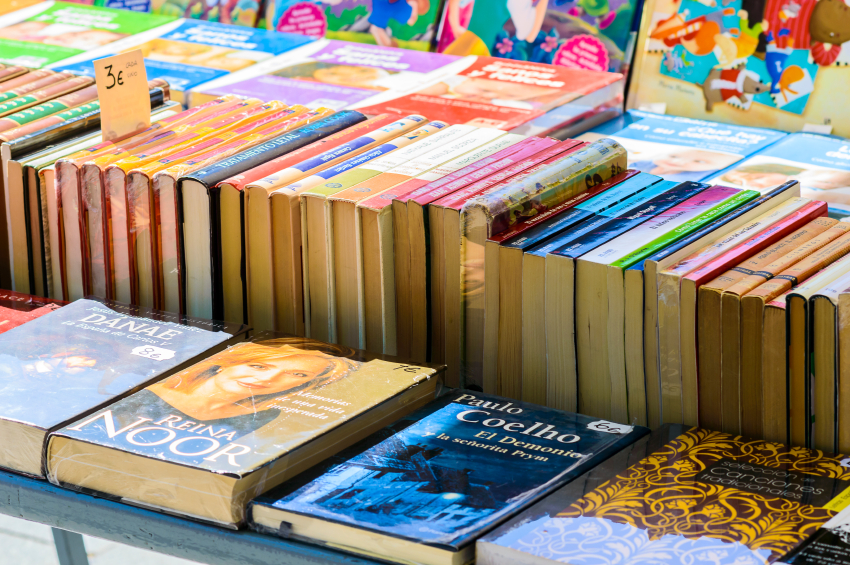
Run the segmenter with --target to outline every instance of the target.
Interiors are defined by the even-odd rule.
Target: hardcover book
[[[275,33],[232,26],[211,22],[202,22],[191,20],[178,20],[154,29],[125,38],[105,47],[70,58],[49,67],[58,70],[69,71],[75,74],[94,77],[93,61],[100,58],[141,48],[145,61],[145,68],[148,79],[160,78],[167,81],[175,94],[175,99],[188,105],[192,102],[184,93],[203,84],[276,56],[309,42],[309,38],[295,34]],[[280,98],[279,94],[272,98],[263,98],[267,101]]]
[[[0,333],[4,333],[14,328],[36,319],[61,307],[67,303],[61,301],[9,291],[0,291]]]
[[[444,3],[437,48],[441,52],[459,55],[484,55],[563,66],[568,68],[627,73],[630,64],[629,55],[632,51],[634,39],[632,30],[636,14],[640,14],[641,1],[621,0],[604,4],[581,2],[518,3],[507,0],[449,0]]]
[[[384,440],[357,453],[331,462],[252,503],[252,526],[268,532],[327,545],[350,552],[374,556],[391,562],[460,565],[473,561],[475,539],[515,513],[647,433],[645,428],[618,425],[575,414],[469,391],[455,391],[417,414],[418,421],[402,423],[403,428]]]
[[[433,399],[441,381],[441,368],[416,366],[340,346],[280,334],[260,333],[251,340],[216,354],[52,434],[47,451],[49,478],[53,483],[234,528],[244,520],[248,501]]]
[[[171,374],[219,349],[243,339],[246,327],[190,318],[116,303],[82,299],[0,335],[0,432],[3,448],[0,452],[0,466],[35,477],[44,477],[43,451],[48,433],[140,388]],[[33,404],[32,399],[37,393],[40,402]]]
[[[155,28],[173,21],[174,17],[134,13],[122,10],[68,3],[50,0],[0,17],[0,63],[37,68],[46,66],[114,42],[122,38]]]
[[[840,218],[850,215],[850,162],[850,141],[841,138],[807,133],[795,133],[787,136],[775,144],[762,150],[745,161],[731,167],[718,175],[716,181],[726,185],[761,190],[789,180],[800,181],[802,197],[828,202],[831,217]]]
[[[695,428],[667,425],[629,447],[477,542],[477,563],[487,565],[510,562],[534,565],[565,563],[580,565],[711,563],[717,565],[764,564],[784,561],[783,555],[809,537],[847,506],[846,488],[850,487],[850,474],[843,456]]]

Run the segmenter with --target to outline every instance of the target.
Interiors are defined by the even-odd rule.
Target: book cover
[[[629,151],[629,167],[661,176],[668,180],[691,181],[707,181],[721,171],[760,151],[764,150],[786,137],[786,133],[760,128],[738,126],[676,116],[671,116],[630,110],[631,123],[618,131],[607,132],[607,136],[616,140]]]
[[[439,385],[441,368],[417,366],[341,346],[279,334],[261,333],[249,342],[228,348],[56,432],[50,437],[48,468],[51,482],[132,501],[232,527],[243,520],[248,500],[385,425],[390,421],[432,400]],[[170,469],[171,485],[166,491],[152,492],[151,487],[163,480],[156,470]]]
[[[569,485],[478,542],[478,562],[488,565],[498,563],[497,556],[509,561],[538,564],[564,562],[578,565],[651,562],[669,564],[693,561],[720,565],[773,563],[839,513],[849,502],[844,492],[850,485],[850,476],[843,456],[695,428],[689,430],[671,426],[655,432],[646,444],[619,454],[580,480],[573,489]]]
[[[622,0],[606,3],[575,2],[522,3],[500,0],[487,2],[480,0],[447,0],[444,5],[437,48],[441,52],[459,55],[491,55],[495,57],[557,65],[570,68],[627,73],[630,62],[628,57],[634,40],[632,28],[641,3],[634,0]]]
[[[491,57],[478,57],[473,59],[462,69],[414,92],[388,101],[362,107],[363,111],[371,113],[386,111],[403,112],[420,111],[428,115],[438,115],[450,123],[468,124],[511,130],[582,97],[604,89],[622,79],[620,74],[572,69],[528,62],[513,61]]]
[[[92,84],[93,79],[79,77],[58,84],[56,88],[67,87],[62,95],[0,118],[0,132],[5,132],[58,113],[62,113],[69,118],[78,116],[99,108],[96,85]],[[9,101],[24,100],[30,97],[23,97]]]
[[[646,434],[645,428],[618,425],[584,416],[483,394],[457,391],[424,409],[421,419],[365,451],[312,473],[292,487],[284,486],[253,503],[253,523],[256,527],[262,507],[281,511],[281,516],[302,515],[322,523],[347,525],[363,536],[378,532],[386,538],[409,541],[425,550],[436,547],[456,555],[461,552],[470,559],[474,539],[527,505],[569,481],[608,455]],[[283,534],[300,537],[297,527]],[[398,553],[381,557],[399,560]],[[315,542],[334,542],[313,538]]]
[[[4,333],[14,328],[36,319],[61,307],[67,303],[61,301],[10,291],[0,291],[0,333]]]
[[[452,68],[459,58],[446,55],[419,52],[393,48],[331,40],[319,40],[241,71],[203,85],[195,90],[191,96],[194,103],[216,96],[232,94],[270,99],[278,98],[281,92],[286,92],[285,101],[313,107],[324,106],[340,109],[386,96],[391,98],[420,87]],[[400,114],[422,113],[436,116],[440,113],[415,110]],[[379,115],[385,111],[371,112]]]
[[[152,382],[212,349],[222,347],[236,336],[241,339],[246,327],[203,320],[192,320],[181,316],[121,304],[82,299],[0,335],[0,409],[7,446],[20,440],[22,431],[13,431],[13,425],[34,435],[43,434]],[[36,476],[41,475],[41,439],[36,444],[20,445],[20,451],[5,450],[2,466]],[[41,397],[38,403],[30,402],[35,392]],[[35,453],[28,450],[37,446]]]
[[[71,58],[49,68],[71,72],[77,75],[94,77],[93,61],[100,58],[141,48],[145,61],[145,70],[149,80],[158,78],[166,80],[173,90],[182,93],[195,87],[276,56],[309,42],[308,38],[297,35],[271,32],[210,22],[202,22],[194,20],[179,20],[150,31],[128,37],[106,47]],[[263,98],[268,101],[274,98]]]
[[[47,1],[7,15],[0,18],[0,62],[12,65],[20,65],[32,68],[40,68],[114,42],[122,38],[142,32],[173,21],[173,17],[136,13],[122,10],[60,2]]]
[[[398,2],[391,0],[349,0],[342,2],[335,0],[267,0],[266,12],[267,16],[266,25],[268,29],[280,32],[299,33],[314,37],[333,39],[424,51],[429,51],[434,38],[441,2],[429,0],[413,0]]]
[[[117,0],[125,2],[145,2],[149,4],[151,13],[176,17],[189,18],[211,22],[217,22],[250,28],[258,27],[263,17],[264,0],[226,0],[221,2],[208,0],[195,1],[191,0]]]
[[[775,144],[757,153],[747,160],[724,171],[715,178],[724,184],[762,191],[781,183],[793,180],[800,182],[802,196],[828,202],[831,217],[840,218],[850,215],[850,140],[837,137],[805,133],[795,133],[789,135]]]
[[[642,78],[630,87],[628,108],[652,104],[664,105],[666,113],[741,125],[767,127],[785,131],[801,131],[808,125],[832,127],[837,134],[846,136],[850,131],[842,99],[835,96],[850,77],[848,69],[842,68],[850,55],[844,45],[846,25],[843,3],[802,0],[791,7],[783,0],[756,2],[745,0],[703,5],[694,10],[681,3],[664,0],[648,0],[646,4],[636,50],[634,69]]]

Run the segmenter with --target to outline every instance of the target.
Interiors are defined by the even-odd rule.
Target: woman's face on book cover
[[[328,359],[310,355],[295,355],[287,357],[266,361],[257,361],[225,367],[215,375],[214,380],[215,384],[222,392],[243,398],[250,396],[269,394],[286,391],[304,384],[316,378],[327,370],[329,365]]]

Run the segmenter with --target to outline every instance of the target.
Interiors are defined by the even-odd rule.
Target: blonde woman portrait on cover
[[[156,418],[156,413],[180,416],[183,420],[215,426],[224,426],[237,432],[235,438],[254,431],[277,418],[279,402],[297,393],[318,389],[345,378],[358,369],[362,363],[333,355],[346,353],[334,350],[337,346],[328,346],[332,351],[301,349],[287,344],[276,346],[274,342],[265,342],[273,347],[251,343],[228,349],[138,393],[139,408]]]

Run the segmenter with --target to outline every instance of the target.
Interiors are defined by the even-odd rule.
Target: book
[[[346,110],[322,118],[314,122],[190,174],[180,179],[177,186],[178,217],[181,255],[180,266],[182,272],[186,311],[190,314],[199,313],[213,313],[239,320],[244,319],[243,266],[241,235],[243,231],[242,225],[241,194],[224,194],[218,189],[219,183],[234,175],[326,136],[337,132],[366,119],[362,113]],[[225,275],[228,279],[227,289],[240,289],[238,293],[231,292],[225,301]],[[223,233],[240,234],[240,239],[222,239]],[[225,313],[225,303],[230,306]]]
[[[0,334],[36,319],[61,307],[67,303],[42,297],[7,291],[0,291]]]
[[[49,152],[60,144],[67,143],[79,135],[87,135],[100,126],[99,107],[89,108],[83,113],[78,112],[80,107],[30,121],[21,128],[10,130],[6,133],[20,132],[0,145],[0,156],[3,162],[5,193],[3,215],[6,225],[4,236],[10,269],[14,276],[10,283],[21,292],[35,292],[34,283],[29,278],[32,273],[29,257],[31,253],[39,253],[41,247],[28,244],[35,238],[37,222],[32,222],[29,214],[37,214],[41,200],[38,196],[30,203],[27,190],[31,189],[37,195],[37,188],[24,173],[25,163],[32,157],[41,158],[40,153]],[[163,81],[150,81],[149,92],[152,108],[159,111],[169,99],[169,91]],[[82,280],[82,268],[76,272]],[[75,226],[69,226],[70,231]]]
[[[244,520],[248,501],[433,399],[440,384],[441,368],[413,365],[340,346],[263,331],[251,340],[207,357],[181,371],[51,434],[47,451],[49,479],[55,484],[236,529]],[[168,489],[151,491],[151,485],[160,484],[164,472],[170,477]]]
[[[504,188],[514,186],[514,182],[527,183],[534,188],[546,186],[533,180],[539,172],[538,180],[548,172],[558,178],[558,173],[568,176],[563,170],[576,162],[563,163],[565,158],[583,149],[585,144],[572,140],[567,140],[546,148],[519,162],[451,194],[444,196],[429,205],[431,300],[431,359],[444,359],[448,366],[447,377],[449,384],[463,384],[465,377],[461,360],[464,344],[464,302],[463,259],[462,254],[464,224],[462,218],[464,206],[477,197],[486,194],[493,194]],[[483,270],[479,270],[479,279],[475,281],[475,289],[484,294],[479,282],[483,280]],[[482,380],[474,386],[488,387]],[[481,324],[483,332],[483,318],[478,320]],[[552,167],[556,162],[562,166]],[[487,237],[483,231],[479,236]],[[489,393],[496,387],[488,388]]]
[[[787,311],[787,361],[789,432],[792,442],[813,446],[815,417],[821,416],[821,427],[817,429],[823,432],[823,428],[835,422],[835,409],[826,403],[818,402],[817,407],[824,411],[820,413],[815,412],[815,393],[820,401],[824,396],[824,389],[830,390],[835,398],[834,382],[827,386],[827,379],[819,380],[813,377],[811,364],[813,343],[811,319],[812,310],[811,299],[818,291],[850,271],[850,259],[845,258],[850,244],[850,234],[846,234],[777,276],[789,283],[786,287],[789,291],[786,297]],[[818,437],[818,448],[828,445],[834,445],[834,433],[820,433]],[[790,289],[795,280],[799,282]]]
[[[464,61],[458,57],[379,46],[321,39],[260,63],[251,67],[212,81],[192,90],[189,97],[195,105],[225,94],[275,99],[283,92],[287,92],[286,101],[311,107],[324,106],[339,109],[395,97],[420,87],[449,73]],[[419,113],[436,116],[440,113],[415,110],[404,112],[389,112],[404,115]],[[373,114],[388,113],[376,110]]]
[[[769,441],[780,442],[788,442],[789,434],[788,430],[789,416],[787,370],[787,350],[786,293],[779,296],[765,303],[763,309],[763,334],[761,346],[762,387],[762,395],[764,399],[764,412],[763,429],[765,438]]]
[[[499,128],[516,133],[542,135],[568,126],[585,116],[585,112],[573,114],[568,110],[571,105],[589,107],[591,114],[598,108],[615,104],[622,92],[622,76],[615,73],[570,69],[525,61],[514,61],[492,57],[471,57],[464,60],[464,67],[415,91],[384,102],[358,105],[361,110],[368,113],[391,111],[405,113],[419,110],[427,115],[438,115],[450,123],[460,123]],[[547,114],[552,111],[554,116],[563,109],[564,115],[555,119]],[[538,118],[542,124],[535,128]],[[533,78],[527,73],[534,73]]]
[[[755,329],[749,325],[745,330],[741,316],[741,297],[760,284],[846,232],[850,225],[836,226],[837,221],[829,218],[818,218],[804,225],[784,238],[704,284],[698,289],[697,308],[699,319],[698,349],[700,360],[699,378],[707,383],[703,390],[712,393],[701,400],[701,408],[704,412],[703,425],[729,433],[746,433],[743,429],[761,431],[761,391],[759,371],[751,366],[744,368],[742,336]],[[755,341],[761,339],[760,332],[743,339]],[[759,348],[755,347],[747,355],[757,358]]]
[[[634,416],[645,418],[645,384],[626,381],[624,350],[624,301],[623,272],[636,258],[645,257],[670,237],[674,242],[680,231],[686,235],[697,229],[711,219],[756,198],[759,193],[713,185],[666,210],[657,212],[645,222],[577,259],[575,269],[577,337],[576,344],[580,399],[586,390],[581,383],[611,383],[597,387],[598,391],[588,391],[586,395],[595,414],[608,414],[620,421],[626,421]],[[681,402],[681,391],[662,388],[662,404],[666,395],[672,396],[671,402]],[[594,316],[594,308],[599,308]]]
[[[23,112],[32,107],[41,108],[40,114],[49,115],[50,101],[54,99],[82,89],[94,83],[93,79],[86,77],[79,77],[64,75],[65,79],[24,95],[10,99],[0,105],[0,115],[2,119],[0,126],[5,130],[11,129],[23,123],[20,121],[31,115]],[[70,107],[66,105],[63,109]]]
[[[187,105],[193,105],[185,94],[190,90],[211,81],[281,54],[309,42],[308,38],[299,35],[256,30],[212,22],[180,19],[150,30],[127,37],[106,46],[64,60],[48,67],[56,70],[72,72],[77,75],[94,77],[93,60],[141,48],[144,57],[146,74],[149,80],[159,78],[167,81],[174,93],[174,99]]]
[[[844,274],[821,288],[809,299],[811,348],[812,410],[815,420],[812,426],[812,445],[817,447],[832,446],[833,451],[848,443],[847,428],[847,419],[842,416],[838,400],[847,386],[845,374],[841,371],[846,363],[841,347],[846,341],[846,331],[843,326],[846,316],[846,297],[842,300],[841,296],[850,285],[850,274]]]
[[[633,47],[632,30],[636,14],[640,13],[641,2],[626,1],[610,3],[606,5],[551,3],[540,6],[503,1],[491,2],[451,0],[444,4],[437,46],[438,51],[458,55],[489,55],[517,60],[552,64],[569,68],[616,72],[627,74],[630,63],[628,54]]]
[[[349,345],[352,340],[359,341],[362,347],[381,352],[386,344],[395,353],[395,315],[390,313],[392,320],[387,333],[373,331],[386,325],[379,320],[385,316],[365,317],[366,312],[381,308],[378,303],[366,304],[374,290],[387,301],[395,302],[395,291],[391,285],[366,286],[362,280],[356,285],[348,285],[349,273],[364,273],[366,256],[358,255],[358,251],[368,254],[377,250],[357,245],[358,220],[363,220],[363,208],[358,205],[368,197],[379,196],[390,191],[396,194],[422,186],[421,176],[451,167],[450,163],[505,136],[505,132],[495,128],[474,128],[471,132],[448,144],[436,146],[431,150],[374,177],[328,197],[329,215],[327,239],[332,244],[328,246],[328,260],[332,270],[333,290],[335,301],[333,316],[336,322],[336,340]],[[389,241],[391,215],[386,215],[383,228],[387,245]],[[361,223],[359,233],[361,238],[367,236]],[[386,273],[393,273],[394,268],[387,268]],[[367,341],[370,335],[375,343]],[[360,333],[361,323],[365,331]],[[388,254],[388,246],[384,255]]]
[[[656,563],[680,563],[697,554],[707,557],[719,565],[738,563],[779,563],[781,557],[841,511],[847,503],[842,495],[850,477],[840,464],[844,456],[696,428],[690,429],[667,425],[644,438],[477,542],[477,562],[488,565],[503,562],[537,564],[560,563],[633,563],[650,554]],[[663,521],[652,515],[666,493],[691,494],[686,503],[673,502],[665,511]]]
[[[305,330],[307,334],[318,339],[326,338],[330,341],[335,341],[336,323],[332,316],[336,306],[330,250],[331,242],[326,239],[331,220],[328,197],[353,185],[331,182],[300,193],[301,233],[301,259],[304,284]],[[450,126],[435,134],[371,162],[368,168],[379,171],[379,175],[423,155],[445,144],[453,144],[476,129],[469,126]],[[349,181],[358,183],[360,176],[352,172],[347,175]],[[277,201],[285,206],[284,196],[288,191],[281,190]]]
[[[115,303],[81,299],[0,335],[0,353],[3,357],[3,404],[0,419],[5,445],[15,447],[4,452],[0,466],[32,476],[44,477],[46,468],[43,456],[48,433],[109,403],[242,339],[247,327],[186,318],[181,316]],[[42,400],[37,404],[26,401],[37,393]]]
[[[155,28],[174,20],[173,17],[134,13],[122,10],[52,1],[46,1],[0,17],[0,63],[40,68],[114,42],[122,38]]]
[[[518,390],[515,385],[520,384],[521,396],[524,400],[548,406],[546,368],[545,305],[534,301],[545,301],[545,268],[541,274],[540,264],[526,263],[525,251],[542,244],[564,232],[577,229],[590,218],[606,215],[607,210],[645,188],[648,176],[629,170],[615,176],[540,214],[523,219],[507,230],[488,239],[485,245],[485,312],[484,317],[485,347],[483,372],[496,371],[495,378],[500,390]]]
[[[715,220],[705,227],[628,268],[624,276],[627,296],[637,296],[642,285],[644,295],[642,307],[638,310],[638,299],[630,299],[626,312],[626,364],[627,378],[645,381],[647,425],[657,427],[661,422],[661,389],[660,372],[661,348],[660,333],[668,334],[668,327],[661,325],[660,316],[661,312],[659,280],[660,274],[686,257],[714,242],[754,222],[758,218],[792,198],[799,196],[799,184],[794,182],[784,184],[735,210]],[[664,323],[675,326],[674,331],[678,331],[679,320],[676,316],[672,322],[668,320]],[[691,392],[683,386],[683,399],[688,398]],[[675,354],[678,355],[678,344],[677,340]]]
[[[551,138],[529,137],[490,156],[476,161],[457,171],[412,192],[394,197],[392,205],[394,236],[395,274],[397,294],[398,320],[398,343],[400,354],[405,343],[409,343],[409,353],[412,358],[426,358],[430,355],[429,338],[433,321],[431,294],[431,274],[429,270],[430,255],[432,251],[429,214],[429,204],[474,184],[496,176],[511,167],[559,142]]]
[[[848,512],[843,509],[780,559],[782,563],[790,565],[800,565],[829,559],[839,563],[845,562],[848,550],[847,532],[848,528]]]
[[[380,0],[368,2],[358,0],[343,4],[329,0],[312,0],[305,2],[294,0],[268,0],[266,28],[280,32],[297,33],[310,36],[373,44],[384,47],[399,47],[412,50],[429,51],[434,40],[441,3],[427,0],[419,0],[398,4],[389,0]]]
[[[719,176],[724,182],[733,186],[753,187],[766,186],[787,180],[798,180],[802,186],[801,194],[805,197],[825,201],[829,204],[831,217],[842,218],[850,214],[850,168],[844,155],[850,155],[850,141],[833,136],[795,133],[790,135],[746,160],[722,172]]]
[[[428,170],[383,192],[357,202],[356,209],[355,227],[359,226],[357,244],[358,266],[362,261],[362,268],[358,270],[358,292],[363,304],[361,317],[367,348],[372,343],[382,343],[384,348],[394,348],[395,354],[412,356],[409,345],[402,329],[409,326],[410,305],[407,290],[408,284],[400,291],[398,283],[401,270],[396,268],[396,260],[410,250],[396,246],[396,234],[403,230],[407,235],[408,225],[396,227],[392,202],[405,198],[434,183],[455,175],[472,164],[476,163],[515,145],[526,138],[517,134],[497,135],[493,140]],[[421,169],[431,164],[419,163],[415,167]],[[410,283],[409,278],[404,277],[404,283]],[[415,173],[417,169],[411,168],[409,173]],[[409,267],[402,267],[405,271],[409,271]],[[344,196],[340,193],[335,199]],[[421,282],[425,284],[426,275]]]
[[[214,4],[205,3],[201,4],[192,3],[187,0],[122,0],[126,2],[146,2],[153,13],[180,17],[198,19],[210,22],[217,22],[250,28],[259,27],[263,17],[263,10],[264,2],[260,0],[249,0],[242,2],[229,1],[224,3]]]
[[[661,176],[668,180],[689,181],[708,181],[715,178],[718,173],[727,169],[756,153],[768,149],[786,137],[785,133],[768,129],[717,123],[685,117],[649,113],[629,109],[629,123],[623,123],[621,128],[605,125],[598,129],[604,133],[591,133],[590,137],[603,136],[615,139],[629,151],[629,167]],[[739,186],[724,181],[712,180],[712,184]]]
[[[252,527],[263,531],[335,547],[351,553],[374,556],[393,562],[415,562],[429,565],[469,563],[474,557],[475,539],[520,510],[575,478],[594,464],[648,433],[644,428],[618,425],[570,413],[469,391],[456,391],[423,410],[418,421],[404,423],[405,427],[372,446],[334,461],[252,503]],[[371,510],[376,503],[383,509],[379,514]]]
[[[219,183],[222,191],[241,190],[245,199],[245,242],[248,312],[249,321],[259,328],[272,328],[295,335],[304,336],[303,301],[303,278],[301,272],[300,206],[296,204],[279,216],[278,225],[282,234],[289,233],[290,245],[272,244],[272,208],[270,198],[271,186],[260,182],[268,176],[317,156],[330,149],[343,147],[367,133],[396,121],[399,116],[383,114],[359,123],[300,148],[263,163]],[[254,308],[255,304],[268,304],[271,298],[274,308]]]
[[[4,102],[27,94],[53,84],[73,78],[74,75],[70,73],[59,73],[47,70],[35,70],[21,75],[15,78],[0,83],[0,102]]]
[[[699,287],[740,262],[786,236],[806,223],[826,214],[825,206],[802,198],[793,198],[736,231],[709,244],[664,271],[658,276],[659,294],[659,347],[660,353],[659,372],[662,390],[665,386],[672,390],[681,389],[683,394],[680,400],[661,408],[663,417],[693,425],[703,412],[699,407],[698,400],[710,393],[700,388],[706,383],[698,379],[698,333],[697,296]],[[674,320],[674,326],[662,329],[662,320]],[[665,301],[673,300],[672,305]]]

